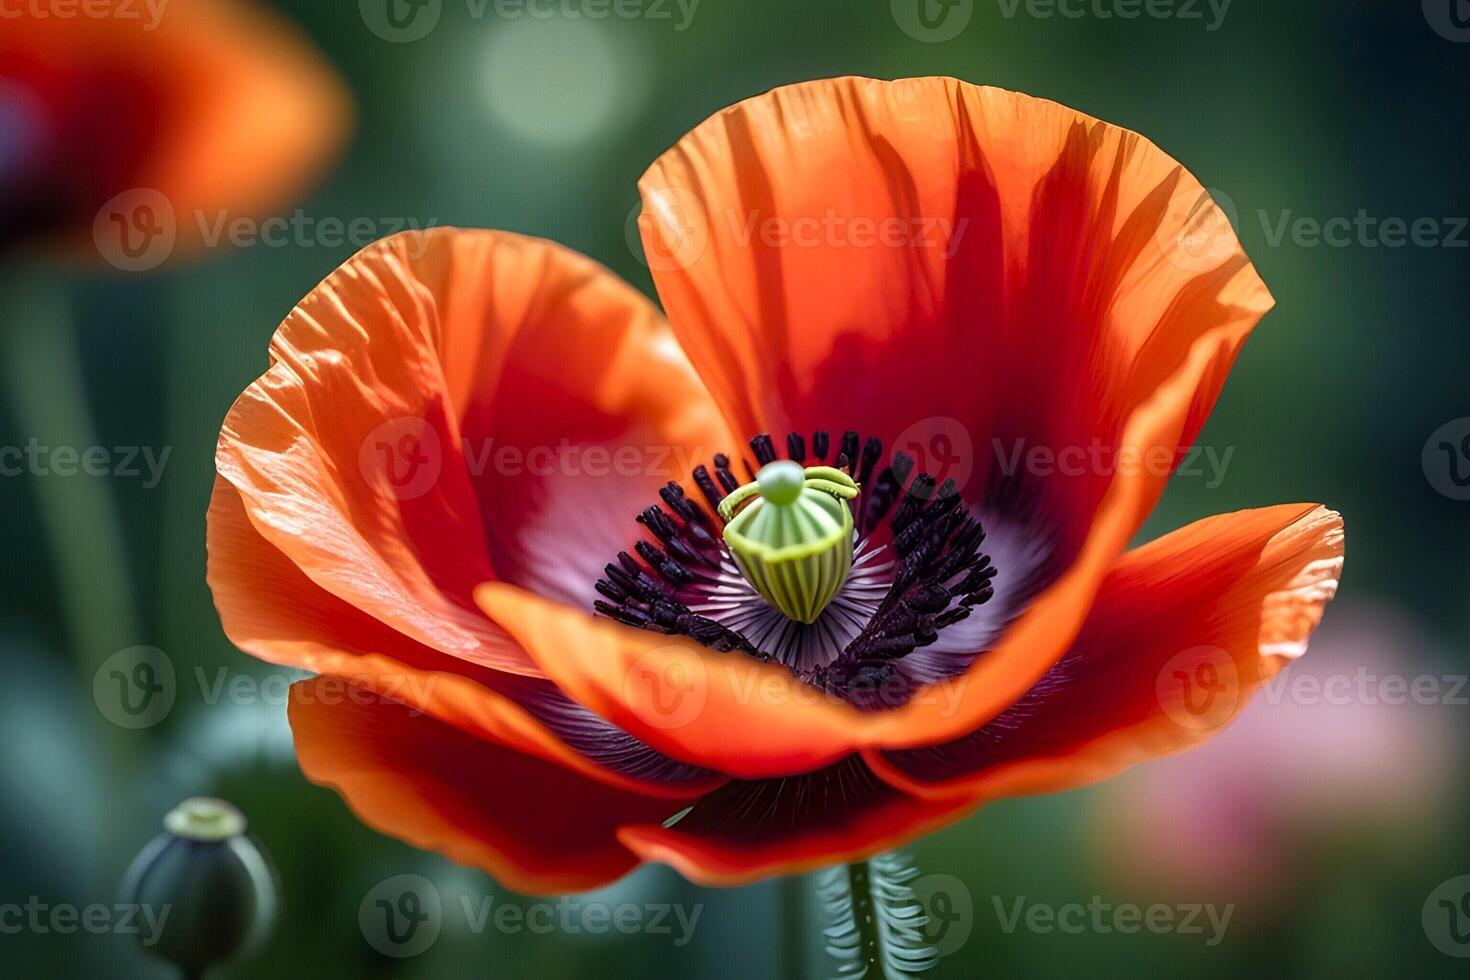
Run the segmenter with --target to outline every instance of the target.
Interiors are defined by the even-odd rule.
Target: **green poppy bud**
[[[769,463],[760,469],[755,482],[736,489],[719,504],[720,516],[727,521],[724,539],[743,576],[770,604],[791,619],[810,624],[815,621],[840,590],[851,570],[854,521],[847,501],[859,495],[859,487],[846,472],[827,466],[805,467],[788,459]]]
[[[195,798],[184,801],[164,818],[165,832],[149,842],[134,860],[123,877],[120,901],[152,910],[164,924],[147,949],[179,967],[186,977],[200,977],[207,966],[232,958],[264,938],[273,921],[278,901],[275,874],[267,854],[253,836],[246,834],[246,817],[231,804],[217,799]]]

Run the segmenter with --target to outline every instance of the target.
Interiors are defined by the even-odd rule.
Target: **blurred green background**
[[[575,0],[512,18],[467,0],[443,0],[441,21],[425,38],[397,44],[371,32],[354,2],[280,2],[346,77],[359,104],[360,127],[342,162],[299,207],[312,218],[504,228],[554,239],[591,255],[651,293],[631,232],[638,176],[654,157],[714,110],[781,84],[829,75],[949,75],[1044,96],[1147,134],[1230,202],[1241,239],[1279,303],[1245,348],[1201,443],[1234,449],[1224,480],[1175,479],[1145,537],[1212,513],[1284,501],[1321,500],[1345,514],[1349,544],[1343,587],[1302,669],[1435,679],[1438,697],[1394,705],[1382,693],[1311,708],[1290,697],[1260,706],[1207,749],[1081,792],[995,804],[910,849],[948,897],[937,977],[1237,976],[1258,970],[1297,976],[1454,975],[1470,949],[1434,925],[1431,892],[1470,869],[1464,762],[1470,691],[1455,688],[1470,667],[1470,508],[1422,456],[1432,432],[1470,413],[1470,230],[1470,35],[1447,20],[1452,0],[1355,3],[1236,0],[1224,9],[1178,0],[1170,17],[1108,18],[1109,0],[1068,5],[1080,18],[1005,0],[961,0],[938,41],[909,32],[905,0],[647,1],[643,16],[594,18]],[[223,638],[204,581],[203,531],[217,427],[232,399],[264,369],[267,340],[291,305],[356,249],[313,241],[214,250],[201,262],[144,275],[77,274],[65,284],[75,304],[81,370],[98,446],[169,447],[162,481],[109,480],[125,548],[88,534],[88,498],[62,477],[4,477],[0,635],[0,902],[111,903],[118,875],[178,798],[222,794],[244,808],[281,869],[285,910],[268,946],[222,977],[776,976],[799,965],[828,976],[807,881],[710,892],[653,867],[584,902],[702,908],[692,937],[473,929],[460,899],[530,905],[491,880],[363,829],[334,794],[308,784],[296,770],[280,699],[214,697],[194,679],[267,674]],[[75,651],[95,625],[62,607],[45,526],[47,500],[91,542],[99,622],[135,621],[111,646],[154,645],[180,669],[178,701],[157,725],[129,731],[102,718]],[[1,931],[0,958],[10,976],[168,977],[124,936]],[[426,952],[404,959],[377,953],[359,925],[359,908],[377,883],[403,873],[428,877],[444,901],[442,933]],[[1017,903],[1053,908],[1100,903],[1232,909],[1222,937],[1202,931],[1008,928]],[[1371,217],[1434,220],[1434,242],[1391,246],[1374,232],[1313,243],[1310,222]],[[67,418],[18,414],[5,398],[0,446],[66,438]],[[50,385],[44,351],[4,366],[11,391]],[[8,284],[7,308],[47,316]]]

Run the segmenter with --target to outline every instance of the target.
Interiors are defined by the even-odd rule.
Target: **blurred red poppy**
[[[0,248],[39,243],[74,251],[143,248],[151,238],[167,232],[170,252],[198,249],[207,241],[198,214],[258,217],[300,191],[343,142],[351,117],[351,102],[341,81],[287,20],[253,3],[223,0],[152,4],[101,0],[68,10],[45,4],[17,4],[0,24]]]

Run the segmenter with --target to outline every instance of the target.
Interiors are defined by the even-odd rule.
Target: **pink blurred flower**
[[[1231,898],[1290,897],[1291,884],[1327,845],[1348,846],[1369,835],[1381,852],[1424,847],[1442,827],[1445,800],[1457,782],[1452,714],[1470,693],[1436,661],[1406,615],[1386,604],[1341,604],[1319,629],[1308,653],[1267,684],[1225,732],[1197,750],[1141,767],[1101,793],[1100,847],[1110,868],[1132,883],[1165,890]]]

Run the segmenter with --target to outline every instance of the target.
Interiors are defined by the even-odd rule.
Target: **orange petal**
[[[884,779],[904,791],[929,799],[981,799],[1060,790],[1100,780],[1148,758],[1181,751],[1211,737],[1236,716],[1259,686],[1302,652],[1336,589],[1343,561],[1344,536],[1340,516],[1316,505],[1285,505],[1204,519],[1128,553],[1105,579],[1096,604],[1073,648],[1026,698],[982,729],[949,743],[906,751],[869,753],[867,761]]]
[[[896,748],[936,744],[972,731],[995,717],[1031,690],[1068,649],[1093,605],[1098,587],[1152,507],[1167,477],[1164,471],[1143,465],[1122,467],[1115,472],[1070,564],[1003,633],[999,642],[976,659],[965,673],[941,682],[910,703],[880,715],[881,737],[867,744]],[[1195,343],[1183,367],[1130,417],[1118,445],[1141,461],[1176,444],[1189,419],[1202,379],[1224,371],[1235,351],[1228,340],[1208,335]]]
[[[679,338],[737,433],[850,427],[891,440],[908,426],[939,415],[959,420],[974,439],[1023,437],[1055,447],[1101,438],[1111,445],[1123,420],[1183,363],[1193,342],[1213,331],[1237,345],[1272,302],[1221,213],[1195,179],[1145,138],[1051,102],[942,77],[887,81],[841,77],[783,87],[716,114],[656,161],[639,182],[645,205],[639,221],[658,291]],[[983,487],[996,462],[988,447],[974,446],[975,487]],[[1202,379],[1198,409],[1207,411],[1223,381],[1224,372]]]
[[[518,677],[455,660],[414,641],[317,586],[253,529],[235,488],[217,478],[210,507],[208,525],[208,579],[226,636],[239,648],[266,661],[329,675],[395,700],[482,739],[489,739],[566,767],[586,777],[647,795],[687,800],[723,782],[723,776],[660,763],[651,751],[595,719],[577,719],[578,712],[548,682]],[[566,739],[589,733],[593,735],[574,749]],[[541,720],[533,707],[548,713],[556,727]],[[616,768],[597,762],[598,757],[618,762]]]
[[[786,775],[816,769],[848,755],[872,717],[797,681],[789,671],[737,653],[722,653],[685,639],[633,629],[504,584],[486,584],[476,595],[488,614],[509,631],[553,682],[570,696],[668,756],[743,778]]]
[[[418,847],[439,852],[457,862],[482,868],[506,886],[523,893],[554,894],[587,889],[618,879],[639,861],[617,841],[615,833],[623,823],[660,822],[678,810],[678,803],[646,797],[592,782],[562,768],[469,735],[463,731],[368,692],[339,687],[328,677],[294,684],[289,712],[301,768],[310,780],[337,789],[364,823]]]
[[[24,87],[37,82],[49,110],[48,145],[40,147],[46,170],[39,178],[67,184],[52,196],[72,225],[62,233],[74,243],[92,249],[93,218],[108,199],[120,193],[119,211],[162,198],[172,210],[178,249],[197,249],[209,243],[204,230],[225,213],[229,219],[261,217],[299,193],[341,147],[354,114],[346,87],[290,21],[258,4],[224,0],[194,0],[161,8],[156,18],[149,5],[102,1],[114,9],[107,16],[38,16],[33,5],[18,7],[0,35],[0,82],[13,71]],[[106,160],[97,160],[96,147],[107,144]]]
[[[871,857],[954,822],[975,808],[969,801],[933,801],[914,799],[883,784],[853,758],[830,768],[802,776],[747,783],[732,783],[698,802],[669,829],[657,824],[621,828],[617,838],[642,859],[670,864],[691,881],[710,887],[738,886],[776,875],[796,874]]]
[[[637,531],[632,519],[668,475],[659,469],[689,447],[720,444],[718,416],[647,301],[593,262],[550,243],[501,233],[438,229],[395,236],[360,252],[301,301],[272,342],[272,368],[242,395],[226,418],[217,455],[218,472],[238,490],[254,528],[322,588],[422,644],[485,667],[536,675],[522,651],[472,604],[472,589],[498,577],[589,605],[598,570]],[[663,451],[653,466],[643,459],[624,475],[587,471],[585,454],[572,469],[564,454],[611,443]],[[499,453],[507,447],[521,452],[522,465],[510,467]],[[553,451],[548,467],[529,460],[538,450]]]

